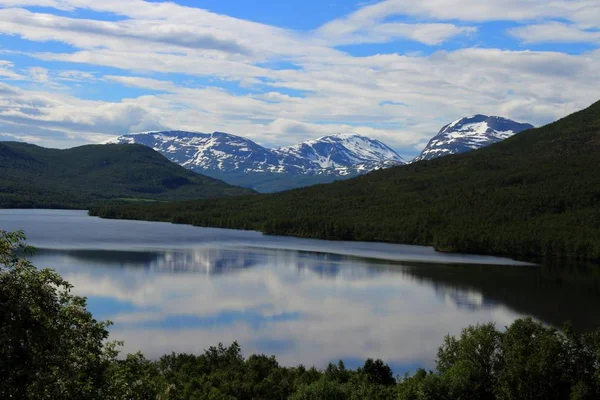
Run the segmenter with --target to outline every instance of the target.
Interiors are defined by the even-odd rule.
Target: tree
[[[567,326],[561,331],[534,321],[530,318],[516,320],[503,333],[490,324],[473,326],[464,329],[460,338],[447,337],[438,354],[437,371],[427,374],[423,369],[401,381],[398,387],[399,398],[404,400],[439,399],[492,399],[496,400],[551,399],[591,400],[600,398],[600,330],[584,334],[577,334]]]
[[[444,339],[444,343],[438,352],[437,368],[443,377],[443,381],[450,392],[457,396],[481,399],[494,399],[495,372],[500,368],[501,357],[499,349],[501,334],[492,323],[465,328],[459,338],[448,336]]]
[[[359,372],[365,375],[370,383],[388,386],[396,384],[391,368],[380,359],[375,360],[368,358],[365,363],[361,369],[359,369]]]
[[[508,400],[517,399],[565,399],[576,393],[578,398],[584,398],[586,383],[580,380],[586,378],[582,372],[597,369],[592,362],[584,360],[580,355],[580,351],[573,351],[576,337],[572,335],[567,335],[553,328],[549,328],[528,318],[515,321],[504,334],[501,341],[502,351],[505,366],[499,372],[497,389],[499,398]],[[583,349],[583,353],[587,353],[592,349]]]
[[[25,236],[21,231],[11,233],[0,230],[0,377],[0,398],[31,399],[99,399],[108,397],[106,375],[107,368],[116,356],[115,344],[104,344],[108,336],[107,328],[110,322],[97,322],[86,309],[86,299],[70,293],[72,286],[51,269],[39,270],[24,257],[34,250],[24,244]]]
[[[343,384],[349,381],[351,375],[349,370],[347,370],[342,360],[340,360],[337,365],[330,363],[324,372],[326,377],[331,380],[336,381]]]

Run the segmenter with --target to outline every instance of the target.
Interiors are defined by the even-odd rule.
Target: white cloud
[[[27,69],[27,71],[30,79],[31,79],[36,82],[41,83],[47,83],[50,81],[49,72],[46,68],[38,67],[31,67]]]
[[[477,29],[473,27],[461,27],[450,24],[435,23],[429,24],[387,23],[382,23],[370,21],[368,24],[354,24],[353,21],[339,20],[326,25],[317,32],[324,40],[334,45],[341,45],[365,43],[385,43],[400,38],[410,39],[428,45],[438,45],[451,38],[462,34],[473,33]]]
[[[142,77],[126,76],[116,76],[108,75],[103,77],[105,79],[120,83],[126,86],[149,89],[165,91],[177,91],[177,86],[172,83],[173,82]]]
[[[94,74],[89,72],[74,70],[65,70],[63,71],[59,71],[57,75],[58,80],[66,81],[81,82],[81,81],[88,82],[93,82],[96,78]]]
[[[11,34],[17,34],[28,40],[45,42],[55,40],[70,44],[82,48],[105,47],[122,50],[131,49],[132,44],[140,46],[151,46],[159,51],[171,48],[187,48],[195,50],[218,50],[224,52],[244,54],[250,51],[231,37],[229,33],[210,27],[177,25],[164,21],[140,21],[130,20],[111,22],[79,19],[56,16],[51,14],[34,13],[23,9],[0,9],[0,33]]]
[[[23,75],[16,73],[13,68],[14,68],[14,64],[11,62],[4,60],[0,60],[0,79],[5,78],[5,79],[16,80],[21,80],[26,78]]]
[[[597,27],[600,22],[600,3],[596,0],[499,0],[495,1],[479,0],[432,0],[416,2],[412,0],[386,0],[362,8],[344,19],[347,24],[365,25],[379,21],[391,16],[400,15],[447,21],[453,20],[458,21],[479,22],[494,21],[528,21],[546,18],[556,18],[565,19],[585,25]]]
[[[549,23],[530,25],[509,30],[512,35],[527,43],[596,43],[600,44],[600,30],[585,30],[573,25],[556,22],[549,22]]]
[[[304,54],[308,51],[314,54],[330,54],[335,52],[317,41],[288,30],[242,20],[198,9],[165,2],[155,3],[131,0],[118,1],[86,2],[66,1],[62,4],[75,7],[88,8],[101,12],[114,13],[128,18],[117,21],[99,21],[57,16],[46,13],[37,13],[18,8],[0,9],[0,32],[19,35],[27,39],[37,41],[59,40],[82,49],[105,48],[118,51],[178,52],[184,54],[205,55],[209,57],[235,59],[239,61],[262,60],[269,55],[295,55]]]
[[[213,87],[183,87],[169,81],[143,77],[107,76],[99,79],[115,81],[131,86],[161,90],[166,92],[123,100],[119,102],[84,101],[70,95],[18,89],[5,85],[6,90],[12,88],[12,96],[3,96],[4,102],[15,103],[9,110],[0,107],[0,119],[33,127],[38,126],[63,130],[70,135],[100,141],[124,132],[157,129],[161,127],[211,132],[217,130],[246,136],[264,145],[285,145],[326,134],[340,132],[356,132],[377,138],[397,148],[410,148],[423,143],[437,132],[442,125],[461,116],[477,113],[501,115],[538,125],[549,122],[593,103],[598,95],[588,88],[600,86],[600,78],[596,71],[600,56],[600,51],[578,56],[550,52],[504,51],[493,49],[466,49],[453,52],[440,51],[427,57],[384,55],[360,58],[344,56],[332,60],[325,66],[316,59],[306,60],[302,70],[271,71],[272,92],[241,95]],[[305,90],[302,96],[284,95],[276,90]],[[39,115],[26,114],[19,110],[23,105],[38,110]]]
[[[165,128],[160,122],[161,118],[157,113],[134,104],[126,102],[116,103],[98,101],[82,100],[72,96],[60,93],[19,89],[0,82],[0,132],[7,133],[21,133],[36,142],[41,141],[50,142],[54,140],[64,147],[72,138],[74,143],[79,143],[99,141],[106,135],[113,135],[124,132]]]

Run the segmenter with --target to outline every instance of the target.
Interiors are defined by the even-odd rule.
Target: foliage
[[[347,400],[369,399],[373,400],[478,399],[502,400],[541,399],[600,399],[600,330],[585,334],[575,334],[567,328],[561,331],[545,326],[530,319],[520,319],[502,332],[491,324],[467,327],[458,338],[447,336],[439,351],[435,371],[418,370],[414,375],[395,380],[388,366],[380,360],[367,360],[362,367],[355,370],[346,369],[342,361],[337,365],[331,364],[323,371],[312,368],[280,366],[273,356],[253,355],[245,360],[238,345],[211,347],[201,355],[171,354],[153,362],[138,354],[114,363],[112,376],[120,377],[119,382],[130,382],[123,386],[120,393],[127,393],[127,398],[136,399],[162,398],[168,399],[236,399]]]
[[[249,194],[251,190],[233,187],[221,181],[197,174],[169,161],[161,155],[153,150],[141,145],[88,145],[65,150],[48,149],[24,143],[10,142],[0,142],[0,208],[88,208],[91,204],[106,203],[119,203],[177,200]]]
[[[105,373],[116,354],[112,345],[104,345],[108,337],[107,322],[97,322],[87,310],[85,299],[70,294],[71,285],[52,270],[38,270],[27,260],[18,256],[23,252],[32,251],[23,244],[24,235],[20,232],[12,233],[0,231],[0,377],[0,398],[31,399],[97,399],[105,398],[107,387]]]
[[[97,207],[90,214],[102,217],[166,221],[204,226],[256,230],[271,234],[339,240],[377,241],[435,246],[439,250],[509,255],[516,257],[557,257],[600,260],[600,101],[589,108],[547,126],[518,134],[500,143],[475,151],[378,171],[350,180],[274,194],[177,203]]]
[[[437,362],[437,373],[427,373],[422,370],[400,382],[399,387],[399,399],[495,399],[504,400],[537,399],[600,399],[600,388],[598,356],[598,330],[592,333],[576,335],[567,327],[562,332],[536,322],[529,318],[517,320],[502,333],[489,324],[466,328],[459,338],[447,337],[439,351]]]

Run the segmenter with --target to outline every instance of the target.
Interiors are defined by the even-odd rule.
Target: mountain
[[[353,177],[370,171],[395,165],[405,164],[404,160],[390,148],[379,141],[355,134],[342,134],[327,136],[292,146],[272,149],[265,148],[252,141],[239,136],[218,132],[209,134],[180,131],[166,131],[123,135],[107,143],[135,143],[144,145],[158,151],[174,162],[196,172],[219,179],[234,185],[242,186],[265,192],[273,192]]]
[[[565,257],[600,260],[600,101],[586,109],[543,127],[529,130],[479,150],[377,171],[353,179],[276,194],[181,203],[97,208],[91,211],[93,215],[134,219],[154,219],[205,226],[214,226],[260,230],[272,234],[332,239],[376,241],[435,246],[438,250],[507,255],[526,258],[540,256]]]
[[[299,162],[305,165],[303,173],[316,174],[328,174],[340,176],[354,175],[392,166],[407,164],[394,150],[379,141],[355,134],[338,134],[324,137],[287,147],[272,150],[277,154],[288,164]],[[301,168],[301,164],[296,167]]]
[[[120,201],[182,200],[233,195],[250,194],[251,190],[231,186],[221,181],[194,173],[168,160],[158,153],[146,147],[138,145],[88,145],[65,150],[49,149],[29,144],[16,142],[0,142],[0,207],[7,208],[24,207],[55,208],[86,208],[91,204]]]
[[[474,115],[474,116],[463,118],[444,126],[436,136],[432,138],[421,154],[411,162],[427,160],[442,156],[466,152],[488,146],[492,144],[497,143],[523,131],[534,128],[532,124],[520,123],[501,117],[481,115]]]

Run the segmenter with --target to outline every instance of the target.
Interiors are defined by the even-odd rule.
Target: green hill
[[[435,246],[438,250],[510,255],[517,257],[545,256],[590,259],[600,259],[600,101],[590,107],[544,127],[523,132],[505,141],[474,152],[441,158],[375,172],[355,179],[276,194],[172,204],[96,208],[91,213],[105,217],[160,220],[199,225],[262,230],[266,233],[330,239],[378,241]]]
[[[185,200],[212,197],[248,194],[253,191],[231,186],[221,181],[197,174],[171,162],[158,153],[144,146],[138,145],[88,145],[65,150],[49,149],[29,144],[16,142],[0,142],[0,208],[32,207],[85,208],[93,204],[111,202],[150,201],[164,201]]]

